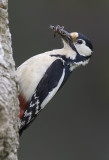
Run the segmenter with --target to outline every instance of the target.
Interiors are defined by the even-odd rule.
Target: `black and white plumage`
[[[19,126],[20,130],[19,133],[21,134],[36,117],[37,115],[46,105],[63,85],[73,70],[75,68],[81,65],[83,65],[87,64],[92,54],[93,50],[93,48],[91,42],[85,36],[77,32],[69,33],[63,29],[65,28],[59,26],[51,26],[51,29],[53,29],[55,34],[58,33],[61,37],[63,41],[64,47],[61,49],[54,50],[43,53],[35,56],[31,58],[22,64],[17,70],[17,75],[19,84],[20,92],[19,96],[20,104],[20,122]]]

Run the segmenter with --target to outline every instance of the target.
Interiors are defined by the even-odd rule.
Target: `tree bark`
[[[0,0],[0,160],[17,160],[17,150],[19,142],[18,127],[18,114],[19,110],[18,103],[18,98],[17,100],[18,95],[16,79],[15,74],[15,64],[12,55],[11,39],[11,35],[9,30],[8,21],[8,0]]]

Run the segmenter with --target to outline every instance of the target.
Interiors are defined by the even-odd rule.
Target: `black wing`
[[[58,59],[56,60],[55,60],[47,70],[43,77],[39,83],[33,95],[28,103],[27,108],[24,113],[23,116],[20,121],[20,129],[19,133],[22,134],[22,131],[27,128],[30,123],[34,120],[41,109],[41,105],[45,98],[48,96],[49,92],[50,92],[57,86],[60,79],[63,73],[64,67],[64,66],[63,62],[59,59]]]

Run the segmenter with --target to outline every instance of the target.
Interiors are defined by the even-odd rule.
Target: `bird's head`
[[[60,27],[59,25],[55,26],[50,26],[50,28],[54,30],[54,37],[57,32],[62,38],[64,43],[65,48],[66,46],[71,48],[73,52],[71,53],[75,53],[75,55],[74,60],[73,58],[74,63],[78,63],[78,64],[80,63],[84,65],[85,64],[88,62],[93,52],[93,47],[91,41],[84,35],[76,32],[68,33],[65,29],[64,31],[64,27]]]

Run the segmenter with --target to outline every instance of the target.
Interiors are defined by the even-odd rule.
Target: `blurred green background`
[[[64,28],[70,32],[76,31],[85,34],[92,41],[94,48],[94,53],[89,64],[85,67],[82,67],[75,69],[65,85],[51,101],[27,130],[23,134],[20,140],[19,157],[20,160],[92,160],[109,160],[109,69],[109,22],[109,1],[107,0],[100,1],[100,0],[63,0],[9,0],[9,11],[10,29],[12,34],[14,58],[17,66],[18,66],[33,55],[57,48],[61,48],[62,44],[59,37],[53,38],[53,32],[49,29],[49,25],[53,24],[54,25],[59,24],[66,27]]]

